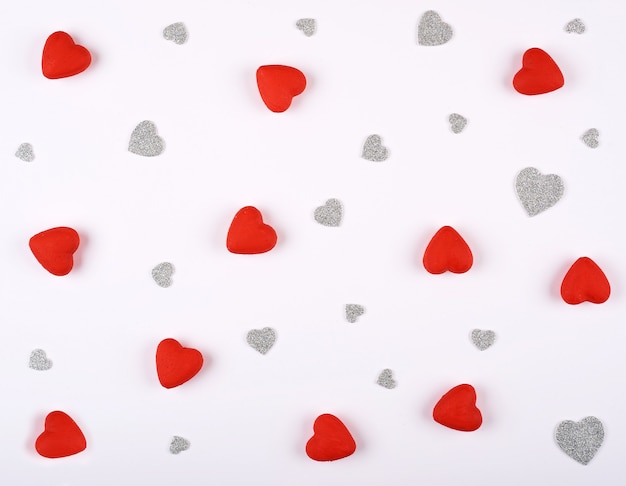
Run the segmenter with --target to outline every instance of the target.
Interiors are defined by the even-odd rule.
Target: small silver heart
[[[565,32],[570,33],[582,34],[584,33],[586,29],[585,25],[579,17],[568,22],[565,27]]]
[[[364,314],[365,309],[362,305],[356,304],[346,304],[345,308],[346,320],[351,323],[355,323],[358,317]]]
[[[32,369],[42,371],[49,370],[52,366],[52,360],[48,359],[44,350],[40,349],[36,349],[31,352],[29,363],[29,367]]]
[[[144,120],[138,124],[132,133],[128,149],[131,152],[138,155],[148,157],[160,155],[164,148],[164,142],[162,138],[158,136],[156,126],[152,121]]]
[[[392,370],[388,369],[384,369],[380,374],[377,380],[377,384],[383,387],[388,389],[392,389],[397,386],[397,382],[393,379],[393,375]]]
[[[449,122],[451,126],[452,131],[456,134],[461,133],[467,124],[467,119],[461,115],[456,113],[452,113],[454,114],[449,115]]]
[[[174,272],[174,268],[172,264],[168,262],[163,262],[155,266],[152,270],[152,276],[156,283],[161,287],[166,288],[172,285],[173,281],[172,281],[171,277]]]
[[[382,145],[382,141],[380,136],[375,134],[367,137],[367,138],[363,147],[362,156],[364,158],[371,161],[380,162],[386,160],[388,156],[388,149]]]
[[[422,16],[417,29],[417,41],[419,45],[428,46],[438,46],[446,43],[452,38],[453,30],[450,25],[442,21],[438,13],[434,11],[427,11]]]
[[[584,465],[588,464],[595,455],[603,442],[604,436],[604,429],[601,421],[595,417],[591,416],[584,418],[578,422],[567,420],[561,422],[556,429],[555,438],[558,445],[569,457]]]
[[[23,161],[28,162],[32,162],[35,157],[32,145],[29,143],[22,143],[18,148],[14,155]]]
[[[316,20],[311,18],[301,18],[296,23],[297,28],[300,30],[308,37],[312,36],[316,31]]]
[[[190,447],[190,441],[182,437],[178,436],[174,436],[170,444],[170,448],[169,449],[172,454],[178,454],[189,449]]]
[[[254,329],[249,331],[247,335],[247,341],[250,346],[254,349],[262,354],[266,354],[270,350],[274,344],[276,340],[276,333],[272,328],[266,327],[260,330]]]
[[[471,334],[472,341],[477,348],[482,351],[486,350],[488,348],[494,344],[496,336],[495,332],[491,330],[486,330],[474,329]]]
[[[328,199],[323,206],[317,207],[314,212],[314,219],[319,223],[326,226],[336,227],[340,225],[342,218],[342,206],[340,201],[336,199]]]
[[[174,43],[179,45],[183,44],[187,41],[188,37],[188,33],[185,26],[182,22],[178,22],[169,25],[163,29],[163,37],[167,40],[173,41]]]
[[[591,148],[596,148],[599,146],[599,142],[598,138],[599,136],[599,132],[596,128],[591,128],[584,133],[581,138],[586,145]]]
[[[557,175],[553,174],[543,175],[535,168],[529,167],[522,170],[518,175],[516,179],[516,188],[517,194],[524,208],[529,216],[534,216],[551,207],[559,201],[564,192],[564,185],[562,179]]]

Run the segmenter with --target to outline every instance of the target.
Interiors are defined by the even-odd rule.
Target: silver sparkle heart
[[[560,423],[556,429],[555,438],[557,443],[562,450],[570,457],[583,465],[587,465],[595,455],[603,442],[604,436],[604,429],[601,421],[595,417],[590,416],[584,418],[578,422],[566,420]]]
[[[351,323],[355,323],[358,317],[364,314],[365,309],[362,305],[356,304],[346,304],[345,309],[346,320]]]
[[[48,359],[44,350],[40,349],[36,349],[31,352],[29,363],[29,367],[32,369],[42,371],[49,370],[52,366],[52,360]]]
[[[247,341],[250,346],[257,351],[262,354],[266,354],[270,350],[274,344],[276,340],[276,332],[272,328],[266,327],[260,330],[254,329],[249,331],[247,335]]]
[[[559,201],[564,192],[564,185],[562,179],[557,175],[553,174],[543,175],[535,168],[529,167],[524,169],[517,175],[516,182],[516,189],[518,197],[529,216],[534,216],[551,207]]]
[[[18,148],[14,155],[23,161],[28,162],[32,162],[35,157],[32,145],[29,143],[22,143]]]
[[[190,447],[190,441],[182,437],[178,436],[174,436],[170,444],[170,448],[169,449],[172,454],[178,454],[189,449]]]
[[[364,158],[371,161],[380,162],[386,160],[388,156],[388,149],[382,145],[382,141],[380,136],[375,134],[367,137],[363,147],[362,156]]]
[[[591,148],[596,148],[599,146],[599,142],[598,138],[599,136],[599,132],[596,128],[591,128],[584,133],[581,138],[586,145]]]
[[[388,369],[384,369],[380,374],[377,380],[377,384],[383,387],[388,389],[392,389],[397,386],[397,382],[393,379],[393,375],[392,370]]]
[[[173,41],[174,43],[179,45],[183,44],[187,41],[188,35],[187,30],[185,26],[182,22],[178,22],[169,25],[163,29],[163,37],[167,40]]]
[[[312,18],[301,18],[296,23],[297,28],[303,32],[305,36],[309,37],[316,33],[316,20]]]
[[[154,267],[152,270],[152,276],[156,283],[161,287],[166,288],[172,285],[173,281],[172,281],[171,277],[174,272],[174,268],[172,264],[168,262],[162,262]]]
[[[584,33],[586,29],[585,25],[580,18],[575,18],[567,23],[565,27],[565,32],[570,33],[582,34]]]
[[[488,348],[494,344],[496,336],[495,332],[491,330],[474,329],[471,334],[472,341],[477,348],[482,351],[486,350]]]
[[[323,206],[317,207],[314,212],[314,219],[319,223],[325,226],[338,227],[341,222],[343,212],[341,202],[336,199],[328,199]]]
[[[148,157],[160,155],[164,148],[164,142],[162,138],[157,135],[156,125],[150,121],[146,120],[141,122],[140,122],[132,132],[128,150],[135,154]]]
[[[422,16],[418,25],[417,32],[417,41],[419,45],[428,46],[438,46],[446,43],[452,38],[453,30],[450,25],[442,21],[438,13],[434,11],[427,11]]]
[[[449,115],[449,122],[451,126],[452,131],[456,134],[461,133],[467,124],[467,119],[461,115],[456,113],[452,113],[454,114]]]

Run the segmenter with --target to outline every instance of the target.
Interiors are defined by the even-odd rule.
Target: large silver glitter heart
[[[276,340],[276,333],[272,328],[266,327],[260,330],[254,329],[249,331],[247,335],[247,341],[250,346],[262,354],[266,354],[270,350],[274,344]]]
[[[535,168],[529,167],[524,169],[517,175],[516,182],[516,190],[519,199],[529,216],[534,216],[551,207],[559,201],[564,192],[564,184],[560,176],[553,174],[543,175]]]
[[[156,283],[161,287],[167,288],[172,285],[173,281],[172,281],[171,277],[174,272],[174,268],[172,264],[168,262],[162,262],[154,267],[152,270],[152,276]]]
[[[48,359],[44,350],[40,349],[34,349],[31,353],[29,361],[29,367],[32,369],[41,371],[48,370],[52,367],[52,360]]]
[[[164,148],[164,142],[162,138],[158,136],[156,126],[152,121],[145,120],[140,122],[132,132],[128,149],[129,151],[138,155],[150,157],[160,155]]]
[[[494,331],[488,330],[475,329],[472,331],[471,338],[473,343],[479,350],[483,351],[493,345],[495,341],[496,335]]]
[[[395,380],[393,379],[393,375],[392,370],[388,369],[384,369],[380,374],[377,380],[377,384],[385,388],[390,389],[395,388],[397,384]]]
[[[567,23],[565,27],[565,32],[570,33],[582,34],[584,33],[586,29],[585,25],[580,18],[575,18]]]
[[[345,309],[346,320],[351,323],[355,323],[358,317],[364,314],[365,309],[362,305],[356,304],[346,304]]]
[[[170,445],[170,449],[169,449],[172,454],[178,454],[189,449],[190,445],[190,441],[182,437],[178,436],[174,436],[172,440]]]
[[[367,160],[378,162],[386,160],[388,156],[388,149],[382,145],[382,141],[379,135],[374,134],[367,137],[367,138],[363,147],[362,156],[364,158]]]
[[[166,40],[170,40],[179,45],[183,44],[187,41],[188,35],[185,25],[181,22],[177,22],[169,25],[163,29],[163,36]]]
[[[23,161],[28,162],[32,162],[35,157],[32,145],[29,143],[22,143],[18,148],[14,155]]]
[[[319,223],[326,226],[336,227],[340,225],[342,217],[342,206],[340,201],[336,199],[328,199],[323,206],[317,207],[314,212],[314,219]]]
[[[417,41],[419,45],[428,46],[438,46],[446,43],[452,38],[453,30],[450,25],[442,21],[438,13],[434,11],[427,11],[422,16],[418,25],[417,32]]]
[[[581,421],[577,422],[569,420],[565,420],[558,425],[555,435],[556,442],[563,451],[574,460],[584,465],[588,464],[595,455],[603,442],[604,436],[604,430],[601,421],[594,416],[584,417]]]
[[[300,30],[308,37],[312,36],[316,30],[316,20],[312,18],[301,18],[296,23],[297,28]]]
[[[467,119],[461,115],[456,113],[454,113],[449,116],[449,122],[451,126],[452,131],[456,134],[461,133],[467,124]]]
[[[593,148],[597,148],[599,145],[599,132],[596,128],[591,128],[585,132],[582,136],[582,140],[588,147]]]

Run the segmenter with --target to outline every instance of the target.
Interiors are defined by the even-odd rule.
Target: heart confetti
[[[30,143],[22,143],[18,148],[15,154],[15,156],[23,161],[28,162],[32,162],[35,157],[33,147]]]
[[[172,454],[178,454],[189,449],[190,447],[190,441],[182,437],[178,436],[174,436],[170,444],[170,448],[169,449]]]
[[[163,37],[167,40],[172,41],[176,44],[181,45],[185,43],[188,38],[188,34],[187,30],[185,26],[182,22],[176,22],[165,27],[163,31]]]
[[[42,71],[44,76],[49,79],[58,79],[73,76],[82,72],[88,68],[91,62],[91,54],[85,47],[75,44],[71,36],[64,32],[58,31],[50,35],[47,39],[44,46],[42,57]]]
[[[565,27],[565,32],[570,33],[582,34],[585,32],[586,28],[585,24],[583,22],[580,18],[575,18],[567,23]]]
[[[319,223],[325,226],[336,227],[340,225],[342,219],[343,209],[340,201],[336,199],[328,199],[323,206],[317,207],[314,212],[314,219]]]
[[[312,18],[301,18],[296,23],[297,28],[304,33],[305,36],[309,37],[315,34],[316,30],[316,20]]]
[[[155,266],[152,270],[152,276],[155,282],[161,287],[166,288],[171,286],[173,282],[171,277],[174,272],[174,268],[172,264],[168,262],[163,262]]]
[[[461,115],[456,113],[452,113],[454,114],[449,115],[449,121],[452,131],[456,134],[461,133],[467,124],[467,119]]]
[[[42,371],[49,370],[53,364],[51,360],[47,358],[46,352],[41,349],[36,349],[31,352],[29,360],[29,367],[35,370]]]
[[[561,296],[565,302],[572,305],[576,305],[586,301],[597,304],[603,303],[608,300],[610,293],[610,283],[601,269],[594,261],[587,257],[581,257],[573,264],[566,274],[562,282],[561,289]]]
[[[433,412],[433,417],[435,421],[447,427],[461,431],[473,431],[478,429],[482,423],[482,416],[480,411],[476,406],[476,393],[474,388],[468,384],[463,384],[455,387],[442,396],[435,406]]]
[[[604,437],[604,429],[601,421],[597,418],[592,416],[588,416],[577,422],[569,420],[562,421],[558,426],[555,433],[555,439],[560,448],[570,457],[583,465],[587,465],[595,455],[603,443]]]
[[[555,205],[560,199],[564,192],[564,185],[560,176],[553,174],[543,175],[536,168],[528,167],[519,172],[516,178],[516,191],[519,199],[529,216],[534,216]]]
[[[254,329],[249,331],[247,335],[247,341],[250,346],[257,351],[262,354],[266,354],[270,350],[274,344],[276,340],[276,334],[275,330],[269,327],[266,327],[260,330]]]
[[[562,73],[555,61],[544,51],[538,48],[530,48],[524,54],[522,60],[522,67],[516,74],[513,79],[513,85],[516,91],[522,94],[529,95],[533,95],[542,94],[554,91],[560,88],[564,85],[564,78]]]
[[[67,227],[55,227],[37,234],[30,239],[29,244],[31,251],[39,263],[49,272],[57,276],[63,276],[68,274],[73,268],[73,255],[79,247],[80,241],[79,235],[74,229]]]
[[[164,149],[164,142],[162,138],[157,135],[157,130],[156,126],[152,121],[145,120],[140,122],[132,132],[128,148],[129,152],[142,156],[150,157],[160,155]]]
[[[419,22],[417,30],[417,41],[419,45],[428,46],[438,46],[446,43],[452,38],[453,30],[450,25],[442,21],[440,15],[434,11],[427,11],[422,16]]]
[[[599,145],[599,132],[596,128],[591,128],[584,133],[581,138],[585,145],[591,148],[597,148]]]
[[[258,68],[256,74],[257,84],[261,98],[270,111],[279,113],[287,110],[291,105],[293,97],[302,93],[306,87],[306,79],[303,73],[299,70],[290,66],[276,65],[266,65]]]
[[[306,445],[306,454],[312,459],[318,461],[333,461],[347,457],[354,453],[356,449],[356,444],[352,436],[346,426],[336,416],[329,414],[321,414],[315,421],[313,426],[314,434],[309,440]]]
[[[486,350],[494,344],[496,336],[495,332],[491,330],[474,329],[471,334],[472,341],[477,348],[482,351]]]
[[[367,160],[377,162],[385,161],[388,157],[388,149],[382,145],[382,141],[379,135],[374,134],[367,137],[363,147],[362,153],[362,157]]]
[[[172,338],[168,338],[160,342],[156,351],[156,368],[159,381],[163,387],[170,389],[179,386],[193,378],[199,372],[203,365],[203,356],[198,350],[191,348],[183,347],[179,342]]]
[[[467,272],[473,266],[473,255],[468,245],[458,232],[453,228],[449,226],[444,226],[433,236],[424,253],[423,260],[424,267],[430,274],[441,274],[447,271],[458,274]]]
[[[365,309],[362,305],[356,304],[346,304],[345,309],[346,320],[351,323],[355,323],[358,317],[364,314]]]
[[[259,210],[251,206],[246,206],[238,211],[233,219],[228,231],[226,245],[229,251],[236,254],[257,254],[270,251],[276,245],[277,237],[275,230],[270,226],[264,223],[262,216]]]
[[[86,440],[80,428],[69,415],[61,411],[53,411],[48,414],[45,419],[44,430],[37,438],[35,444],[35,448],[39,455],[48,458],[58,458],[70,456],[81,452],[87,448]]]
[[[384,388],[391,389],[396,388],[397,384],[393,376],[392,370],[388,369],[384,369],[379,375],[376,383]]]

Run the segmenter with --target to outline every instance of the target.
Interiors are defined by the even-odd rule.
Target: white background
[[[623,484],[626,446],[626,396],[623,385],[626,294],[626,235],[622,222],[625,200],[624,33],[626,4],[614,1],[451,1],[135,1],[109,0],[96,7],[81,0],[2,2],[0,168],[2,285],[0,307],[2,328],[0,442],[1,484],[55,486],[164,484],[269,485],[434,485]],[[57,278],[39,266],[27,247],[30,236],[54,226],[72,226],[82,235],[74,271]],[[425,271],[420,260],[431,236],[443,225],[453,225],[471,246],[476,262],[466,275],[432,275]],[[276,249],[261,255],[234,255],[225,250],[226,231],[238,208],[254,204],[279,234]],[[263,64],[287,64],[303,70],[309,85],[286,113],[272,113],[262,103],[255,84],[255,70]],[[41,51],[49,33],[63,29],[93,53],[90,69],[70,79],[48,80],[40,73]],[[611,281],[612,295],[605,304],[566,305],[558,291],[564,272],[580,256],[590,256]],[[202,351],[207,362],[199,375],[170,391],[159,385],[153,360],[157,343],[168,336]],[[348,426],[358,444],[354,456],[330,463],[312,462],[303,451],[316,416],[333,412]],[[36,455],[34,441],[52,409],[70,413],[87,436],[86,452],[52,461]],[[433,422],[432,407],[443,393],[462,382],[474,385],[485,422],[477,432],[461,433]],[[544,48],[562,68],[566,85],[554,93],[533,97],[517,94],[510,83],[529,47]],[[579,465],[560,450],[552,437],[560,420],[597,416],[605,424],[605,443],[588,466]],[[515,175],[528,165],[563,177],[566,194],[552,209],[530,219],[514,194]],[[126,151],[131,131],[142,119],[154,121],[167,146],[162,156],[147,159]],[[417,46],[415,28],[423,12],[433,9],[452,25],[455,35],[445,46]],[[345,209],[340,228],[317,225],[312,212],[328,198],[339,198]],[[277,343],[264,357],[245,344],[248,330],[267,326],[277,329]],[[366,136],[379,133],[391,156],[376,164],[359,157]],[[164,260],[175,264],[174,286],[163,290],[151,280],[150,269]],[[162,39],[162,28],[179,20],[187,25],[190,40],[182,46]],[[482,353],[469,340],[473,328],[494,329],[497,344]],[[55,365],[45,373],[28,369],[28,357],[34,348],[44,348]],[[392,368],[399,385],[390,391],[374,383],[382,368]],[[316,17],[319,31],[308,39],[294,25],[300,17]],[[345,303],[362,303],[367,311],[354,325],[344,320]],[[453,135],[446,118],[455,111],[469,119],[465,132]],[[174,434],[190,439],[191,449],[175,456],[167,450]],[[13,156],[20,142],[32,142],[36,158],[29,164]],[[580,135],[593,126],[601,132],[599,149],[583,145]],[[588,25],[585,35],[566,34],[564,24],[578,16]]]

